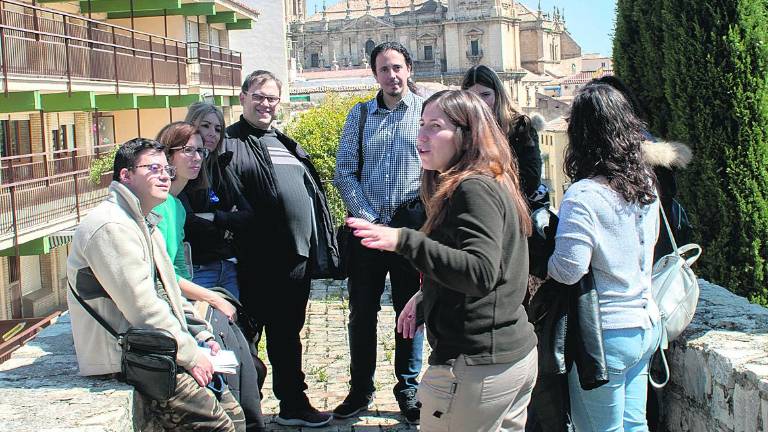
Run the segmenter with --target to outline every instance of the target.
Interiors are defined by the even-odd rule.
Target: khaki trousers
[[[496,431],[524,431],[527,415],[527,408],[538,371],[537,352],[535,347],[526,357],[516,363],[470,366],[466,364],[464,356],[460,355],[451,365],[428,366],[419,386],[417,396],[422,404],[420,426],[421,432],[454,431],[466,432],[477,431],[481,432]]]

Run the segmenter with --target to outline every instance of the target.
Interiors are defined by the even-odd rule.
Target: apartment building
[[[256,28],[259,12],[233,0],[192,1],[188,0],[0,0],[0,320],[42,316],[66,305],[66,257],[73,230],[81,218],[104,198],[111,176],[106,174],[96,184],[87,178],[91,162],[118,144],[137,136],[153,137],[168,122],[183,119],[189,104],[206,98],[222,107],[228,124],[236,120],[241,112],[238,97],[242,71],[241,54],[228,48],[231,32]]]

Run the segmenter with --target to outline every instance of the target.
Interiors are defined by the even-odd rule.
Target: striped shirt
[[[416,144],[423,99],[409,91],[392,111],[377,97],[367,102],[368,113],[363,136],[363,165],[360,181],[356,176],[358,169],[358,144],[360,113],[360,106],[356,105],[349,113],[343,128],[337,154],[334,182],[348,210],[353,216],[385,224],[389,223],[395,211],[400,205],[417,197],[419,192],[421,167]]]

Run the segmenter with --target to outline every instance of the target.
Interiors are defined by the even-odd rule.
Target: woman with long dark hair
[[[567,285],[576,284],[591,268],[598,296],[601,325],[609,382],[595,389],[583,390],[579,384],[578,373],[575,365],[568,375],[572,418],[579,432],[618,430],[629,431],[648,431],[645,413],[647,395],[646,386],[650,357],[658,346],[660,322],[658,309],[652,297],[651,276],[653,253],[659,226],[659,207],[653,171],[643,156],[644,125],[636,116],[629,101],[610,85],[590,83],[578,92],[572,104],[568,125],[568,145],[565,156],[565,171],[573,183],[568,189],[559,210],[560,221],[557,229],[554,252],[549,261],[549,276]]]
[[[491,109],[502,132],[507,138],[509,144],[518,160],[518,165],[521,188],[526,197],[531,197],[540,185],[542,161],[537,130],[532,127],[531,120],[528,116],[515,110],[509,95],[497,74],[486,65],[477,65],[470,68],[465,74],[461,87],[478,95]]]
[[[421,431],[487,430],[523,431],[526,419],[526,410],[537,372],[536,338],[522,306],[527,284],[528,265],[527,238],[532,228],[525,199],[520,190],[516,162],[491,112],[482,100],[472,92],[455,90],[437,92],[424,102],[417,146],[423,167],[421,196],[427,210],[427,221],[420,231],[405,228],[397,229],[373,224],[361,219],[349,218],[348,223],[365,247],[400,253],[424,274],[423,287],[408,303],[398,319],[398,330],[406,337],[413,337],[417,327],[416,310],[419,303],[423,304],[423,318],[432,352],[417,395],[422,404]]]

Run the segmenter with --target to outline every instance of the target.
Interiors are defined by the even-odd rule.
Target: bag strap
[[[121,335],[116,332],[92,307],[87,304],[77,292],[73,289],[72,284],[68,282],[69,288],[73,295],[78,301],[81,305],[102,327],[109,333],[119,341],[121,340]]]
[[[679,255],[678,250],[678,246],[675,239],[673,234],[668,220],[660,200],[659,201],[659,210],[661,214],[666,230],[669,236],[670,241],[672,245],[674,253]]]
[[[362,175],[362,170],[364,161],[363,148],[364,131],[367,120],[368,110],[367,102],[359,102],[360,110],[360,114],[358,122],[358,163],[357,167],[356,176],[358,183],[361,179]]]
[[[661,363],[663,367],[664,375],[664,379],[660,382],[656,382],[653,377],[649,370],[648,377],[649,382],[655,389],[660,389],[666,386],[670,379],[670,371],[667,359],[665,354],[665,350],[663,346],[658,346],[657,351],[661,357]],[[662,336],[662,344],[667,338],[666,331],[663,325],[661,326]]]

